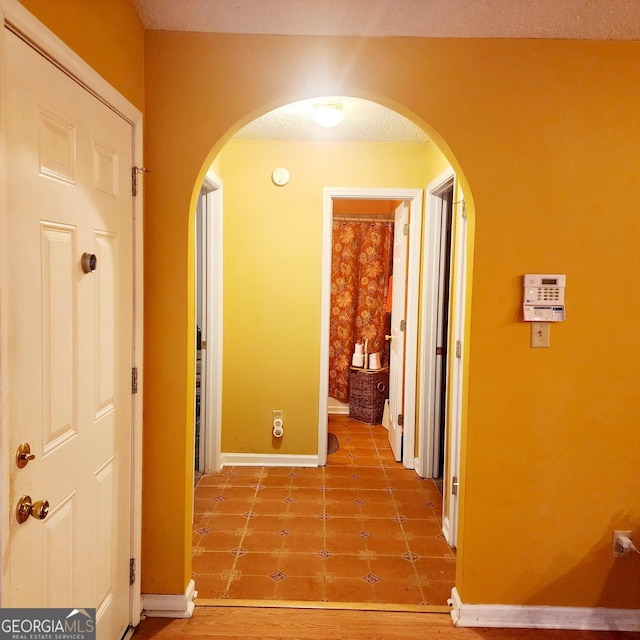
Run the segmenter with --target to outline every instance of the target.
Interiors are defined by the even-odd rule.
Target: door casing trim
[[[410,202],[410,225],[407,274],[406,352],[404,367],[409,376],[405,375],[404,420],[403,454],[402,461],[406,468],[413,469],[415,462],[414,450],[416,433],[415,429],[418,319],[419,278],[420,274],[420,247],[422,232],[423,206],[423,193],[422,189],[398,188],[363,188],[325,187],[323,191],[322,250],[321,316],[320,327],[320,356],[318,446],[318,458],[320,466],[326,464],[327,457],[328,385],[329,329],[330,307],[331,265],[332,223],[333,214],[332,205],[333,199],[405,200]]]
[[[201,406],[201,427],[204,431],[204,457],[205,473],[218,473],[222,466],[221,442],[222,408],[222,378],[223,314],[223,183],[219,176],[209,170],[201,187],[206,193],[206,200],[202,213],[207,217],[206,232],[206,276],[205,313],[206,321],[205,333],[207,340],[204,381],[205,407],[204,413]]]
[[[435,428],[433,406],[436,400],[435,378],[436,356],[435,352],[438,309],[438,280],[442,257],[440,248],[441,240],[441,219],[439,207],[442,192],[448,185],[453,184],[455,194],[456,178],[454,168],[450,167],[429,183],[426,189],[427,198],[423,239],[424,257],[422,269],[421,326],[420,367],[422,381],[419,393],[420,403],[419,429],[421,434],[419,460],[421,464],[416,466],[419,476],[429,478],[433,477],[434,466],[433,462],[435,443]]]

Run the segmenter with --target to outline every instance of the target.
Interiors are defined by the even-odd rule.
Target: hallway
[[[385,429],[380,425],[369,426],[344,416],[330,416],[329,431],[337,436],[340,448],[329,456],[326,468],[232,467],[202,478],[195,491],[195,519],[193,527],[193,572],[199,599],[221,599],[280,600],[445,605],[455,581],[455,552],[445,543],[441,530],[442,499],[434,481],[423,480],[393,460]]]

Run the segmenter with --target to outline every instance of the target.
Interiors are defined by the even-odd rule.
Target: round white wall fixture
[[[282,186],[286,185],[289,181],[290,177],[290,173],[287,169],[283,167],[279,167],[274,170],[272,174],[272,181],[278,186]]]

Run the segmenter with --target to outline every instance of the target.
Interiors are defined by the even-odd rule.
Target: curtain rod
[[[388,214],[379,215],[381,214],[333,214],[333,221],[348,221],[371,222],[393,222],[395,219]]]

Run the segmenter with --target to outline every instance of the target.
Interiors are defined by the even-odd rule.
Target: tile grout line
[[[397,518],[398,518],[401,531],[402,531],[404,544],[406,549],[406,553],[413,553],[411,550],[403,522],[400,518],[402,517],[398,506],[398,502],[395,495],[395,491],[391,491],[391,496]],[[425,596],[422,586],[422,582],[415,563],[412,558],[411,562],[413,572],[419,592],[423,602],[427,602]],[[393,488],[392,483],[387,472],[387,466],[381,465],[384,471],[385,479],[389,488]],[[376,446],[376,451],[378,451],[377,444]],[[400,560],[404,559],[401,555]]]
[[[278,571],[284,573],[282,563],[286,555],[284,552],[284,537],[283,537],[280,550],[277,555],[278,561]],[[295,478],[289,476],[288,493],[288,497],[292,497],[293,486]],[[287,516],[291,515],[291,503],[287,503],[286,514]],[[274,581],[274,598],[277,592],[278,583]],[[289,520],[295,520],[294,515],[290,518],[286,518],[285,522],[289,523]],[[295,468],[291,467],[289,474],[295,474]]]
[[[422,599],[422,603],[426,603],[426,599],[421,578],[416,566],[415,562],[411,556],[410,562],[412,566],[414,576],[416,580],[416,583]],[[403,519],[399,523],[402,530],[407,553],[413,554],[414,553],[411,549],[405,528]],[[399,518],[402,517],[394,494],[392,494],[394,505],[397,514]]]
[[[380,453],[375,439],[371,427],[368,427],[368,434],[371,441],[371,445],[376,458],[377,458],[379,465],[383,472],[385,480],[385,483],[388,483],[387,473],[385,468],[380,457]],[[371,559],[368,555],[367,559],[369,570],[369,574],[373,574],[373,568],[371,563]],[[375,559],[377,559],[378,553],[374,551]],[[372,590],[375,595],[375,588],[372,584]],[[367,548],[369,546],[367,542]]]
[[[228,598],[228,594],[231,584],[234,580],[234,576],[239,558],[242,557],[238,554],[234,554],[234,560],[229,575],[223,598]],[[264,471],[264,467],[260,467],[256,488],[250,504],[248,513],[253,512],[254,501],[259,490],[260,480],[262,479]],[[249,524],[251,518],[247,516],[238,545],[238,550],[243,549],[243,544]],[[231,470],[233,474],[234,467]]]
[[[323,507],[322,512],[323,513],[322,526],[323,535],[322,540],[322,550],[323,552],[328,550],[327,535],[327,517],[327,505],[326,498],[327,490],[323,491],[322,504]],[[322,590],[322,599],[327,601],[327,568],[328,570],[326,553],[323,553]],[[322,469],[322,485],[326,487],[327,478],[326,474],[327,468],[326,464]]]

